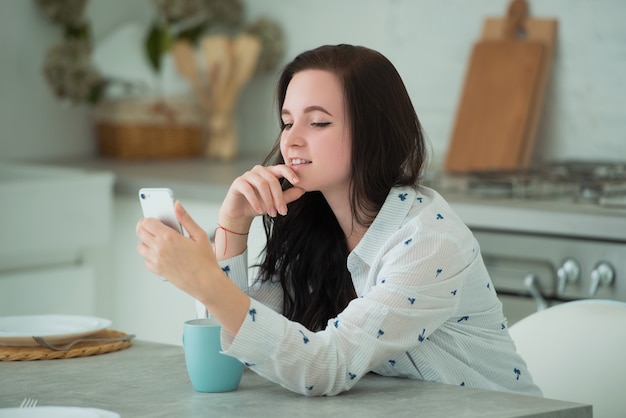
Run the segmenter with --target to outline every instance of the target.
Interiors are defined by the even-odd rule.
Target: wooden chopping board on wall
[[[532,19],[528,17],[528,6],[525,0],[512,0],[505,18],[487,18],[484,23],[481,40],[474,44],[464,83],[445,163],[445,170],[450,173],[460,173],[494,171],[511,171],[527,168],[530,162],[552,62],[558,24],[557,19]]]

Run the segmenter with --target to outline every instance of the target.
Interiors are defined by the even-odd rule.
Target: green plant
[[[256,69],[258,73],[268,72],[274,69],[282,57],[285,47],[284,36],[279,26],[268,18],[261,18],[249,24],[244,23],[244,6],[240,0],[152,0],[158,14],[145,39],[145,50],[149,61],[156,72],[160,70],[160,57],[170,50],[174,41],[179,40],[189,41],[193,45],[197,45],[200,37],[213,33],[223,33],[234,35],[239,32],[245,32],[258,37],[262,44],[261,55]]]

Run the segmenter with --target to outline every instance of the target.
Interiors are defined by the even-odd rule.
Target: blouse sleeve
[[[367,293],[354,300],[337,317],[330,320],[323,331],[313,332],[298,323],[292,322],[256,300],[252,300],[248,313],[236,337],[224,345],[225,353],[237,357],[259,374],[295,392],[313,396],[334,395],[350,389],[366,374],[380,365],[417,346],[454,313],[458,305],[458,292],[463,283],[463,271],[470,261],[462,242],[452,234],[432,233],[414,230],[404,230],[401,239],[395,240],[378,256],[376,282]]]
[[[279,283],[270,282],[261,283],[255,279],[251,285],[249,276],[247,250],[241,254],[232,258],[220,261],[218,263],[226,275],[246,294],[270,307],[277,312],[281,312],[282,308],[282,288]],[[203,304],[195,299],[197,318],[207,318],[208,312]]]

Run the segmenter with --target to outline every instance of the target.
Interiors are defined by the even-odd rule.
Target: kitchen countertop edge
[[[444,196],[466,224],[472,228],[539,234],[558,235],[592,239],[606,239],[623,242],[624,238],[622,231],[626,230],[626,210],[603,208],[593,205],[573,205],[568,202],[556,201],[532,201],[508,199],[488,199],[465,196],[439,188],[435,183],[434,188]],[[231,161],[221,161],[202,158],[151,160],[126,160],[97,157],[49,160],[45,164],[92,171],[109,171],[115,176],[114,190],[117,195],[135,195],[141,187],[170,187],[178,200],[193,199],[220,204],[233,181],[255,165],[263,163],[264,156],[259,154],[242,154]]]

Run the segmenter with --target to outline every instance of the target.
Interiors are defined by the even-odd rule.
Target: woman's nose
[[[304,140],[301,129],[294,123],[288,130],[284,130],[282,135],[283,143],[287,146],[299,146],[303,144]]]

